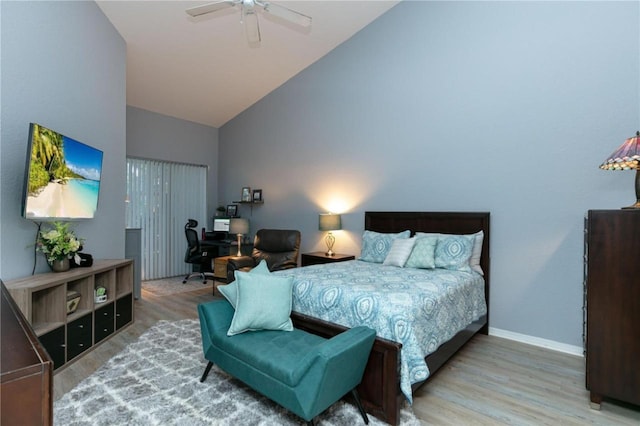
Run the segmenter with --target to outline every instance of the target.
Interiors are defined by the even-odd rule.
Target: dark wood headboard
[[[387,233],[392,232],[399,232],[409,229],[413,235],[417,232],[430,232],[454,234],[471,234],[483,230],[484,236],[480,265],[484,272],[485,286],[485,297],[487,305],[487,321],[489,317],[488,312],[490,287],[489,283],[490,271],[490,212],[365,212],[365,230]]]

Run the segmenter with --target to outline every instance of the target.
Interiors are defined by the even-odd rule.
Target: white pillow
[[[482,275],[484,275],[483,271],[480,265],[480,261],[482,250],[483,241],[484,235],[483,231],[480,231],[474,234],[475,238],[474,245],[471,258],[470,263],[471,268]]]
[[[482,230],[474,234],[465,234],[468,236],[472,235],[475,238],[472,253],[469,262],[471,269],[483,275],[485,275],[480,265],[480,261],[482,249],[484,234]],[[416,232],[415,237],[426,236],[433,236],[454,235],[452,234],[432,233]]]
[[[404,266],[411,253],[416,240],[415,238],[409,238],[405,239],[394,239],[392,245],[382,265],[405,267]]]

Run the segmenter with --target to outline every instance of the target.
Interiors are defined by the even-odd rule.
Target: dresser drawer
[[[42,345],[46,350],[54,363],[54,369],[57,369],[65,363],[65,328],[62,326],[47,333],[39,337],[39,339]]]
[[[132,301],[133,295],[131,294],[121,298],[116,301],[116,310],[115,325],[117,331],[124,326],[132,322],[133,315],[132,314]]]
[[[109,304],[95,311],[94,328],[95,343],[99,342],[114,332],[114,303],[109,303]]]
[[[93,338],[92,315],[88,314],[72,322],[67,325],[67,362],[91,347]]]

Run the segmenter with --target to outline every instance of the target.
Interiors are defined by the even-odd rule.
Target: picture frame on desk
[[[253,193],[253,202],[261,202],[263,201],[262,196],[262,189],[254,189],[252,195]]]
[[[238,205],[236,204],[231,204],[226,206],[226,216],[232,218],[236,217],[237,215],[238,209]]]

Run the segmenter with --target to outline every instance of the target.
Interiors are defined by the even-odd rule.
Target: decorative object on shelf
[[[243,187],[242,190],[241,197],[241,201],[244,202],[250,202],[252,201],[251,194],[251,188],[249,187]]]
[[[72,258],[79,264],[81,260],[77,254],[82,248],[82,239],[77,238],[72,230],[69,229],[69,224],[57,221],[52,223],[53,229],[39,231],[36,245],[36,249],[44,254],[52,270],[56,272],[67,271],[70,267],[69,259]]]
[[[76,311],[81,299],[81,295],[79,292],[70,290],[71,291],[67,291],[67,315],[68,315]]]
[[[226,216],[232,218],[237,216],[238,206],[237,204],[231,204],[226,206]]]
[[[627,139],[625,141],[617,150],[610,155],[604,163],[600,165],[600,168],[604,170],[636,170],[635,184],[636,202],[632,205],[628,207],[623,207],[623,209],[636,209],[640,208],[640,131],[637,131],[635,136]]]
[[[238,248],[236,256],[242,256],[241,249],[241,242],[243,235],[248,234],[249,230],[249,223],[248,219],[244,218],[234,218],[231,220],[229,234],[237,234],[237,242]]]
[[[94,299],[95,303],[103,303],[107,301],[107,289],[103,286],[99,286],[95,288],[94,293]]]
[[[253,192],[253,202],[261,202],[263,201],[262,190],[263,189],[254,189]]]
[[[328,256],[334,256],[332,249],[335,242],[335,238],[331,231],[336,230],[342,230],[341,221],[341,214],[325,213],[327,214],[319,214],[319,231],[329,231],[325,238],[325,242],[327,246],[328,250],[325,254]]]
[[[70,259],[70,265],[72,268],[79,267],[89,267],[93,265],[93,258],[91,254],[77,252],[75,256]],[[75,260],[79,258],[80,259],[79,263]]]
[[[57,272],[64,272],[69,270],[70,268],[70,262],[68,258],[63,258],[65,259],[56,259],[52,261],[49,262],[50,268],[51,266],[52,271]]]
[[[226,212],[226,210],[225,206],[221,205],[216,208],[216,216],[220,217],[225,216]]]

